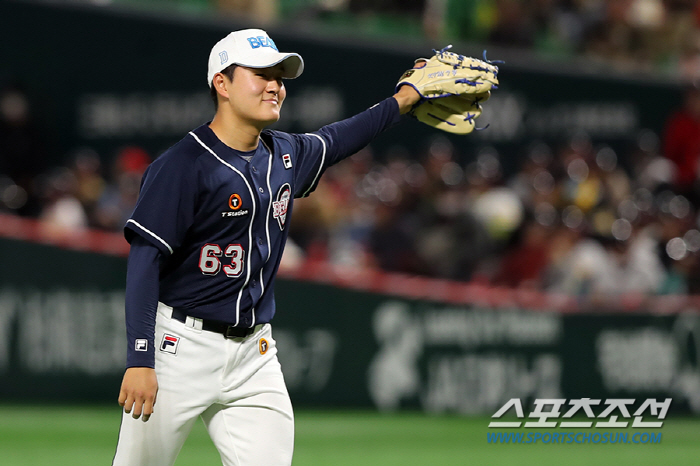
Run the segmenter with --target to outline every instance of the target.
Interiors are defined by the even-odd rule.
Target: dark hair
[[[232,81],[233,79],[234,71],[237,66],[236,64],[232,64],[220,72]],[[218,94],[216,90],[212,85],[210,88],[210,96],[214,103],[216,109],[218,109]]]

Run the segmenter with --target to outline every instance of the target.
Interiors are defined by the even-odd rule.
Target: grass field
[[[486,438],[488,419],[432,416],[411,413],[395,415],[382,415],[367,411],[353,412],[297,411],[294,466],[375,466],[490,465],[538,466],[561,465],[667,465],[680,466],[700,465],[700,419],[668,418],[661,430],[662,438],[659,444],[507,444],[489,444]],[[114,450],[120,415],[118,407],[88,407],[0,406],[0,466],[83,466],[110,465]],[[202,424],[198,423],[179,456],[176,466],[204,466],[220,464],[219,457]]]

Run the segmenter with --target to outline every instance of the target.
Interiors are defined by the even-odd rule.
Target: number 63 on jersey
[[[199,261],[199,267],[202,273],[206,275],[216,275],[223,269],[227,277],[237,278],[242,274],[244,266],[244,248],[239,244],[229,244],[223,249],[217,244],[205,244],[201,249]],[[226,265],[222,265],[221,257],[230,258],[230,263]]]

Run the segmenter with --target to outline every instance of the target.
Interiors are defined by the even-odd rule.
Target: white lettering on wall
[[[36,374],[56,372],[79,372],[94,375],[119,373],[124,368],[125,352],[124,292],[82,292],[59,290],[49,292],[31,291],[21,294],[5,289],[0,293],[0,371],[7,370],[12,330],[16,326],[17,331],[14,343],[22,370]]]
[[[510,398],[521,397],[553,398],[561,396],[561,359],[554,352],[562,336],[562,318],[560,314],[463,308],[455,307],[447,308],[433,307],[414,309],[408,302],[388,301],[378,307],[373,318],[373,328],[379,348],[368,369],[368,391],[378,409],[391,411],[398,409],[405,400],[418,399],[424,410],[433,412],[482,413],[494,410]],[[512,347],[513,351],[504,351],[503,347]]]

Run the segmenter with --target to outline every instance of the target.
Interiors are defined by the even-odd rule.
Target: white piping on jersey
[[[247,187],[251,196],[251,200],[253,204],[253,208],[248,232],[249,240],[249,245],[253,245],[252,236],[252,227],[256,212],[256,205],[254,193],[248,181],[242,173],[230,164],[222,159],[210,148],[198,138],[198,136],[192,132],[189,132],[197,142],[209,152],[221,163],[242,177]],[[250,278],[251,261],[251,255],[249,250],[248,256],[246,276],[245,282],[241,287],[236,303],[236,321],[234,325],[238,325],[240,317],[240,303],[243,291],[248,283]]]
[[[268,246],[268,253],[267,257],[266,262],[269,261],[271,254],[271,241],[270,237],[269,224],[270,212],[273,201],[273,195],[270,182],[272,161],[272,152],[265,142],[261,139],[260,139],[264,146],[268,149],[269,155],[268,167],[267,178],[267,183],[268,191],[270,195],[270,201],[268,205],[268,209],[266,219],[266,230]],[[262,268],[261,273],[262,275]]]
[[[160,237],[134,220],[130,219],[126,222],[128,223],[132,223],[156,239],[164,245],[165,245],[171,254],[173,253],[173,250],[169,244]]]
[[[324,139],[320,136],[316,134],[310,133],[305,133],[308,135],[317,137],[321,141],[323,146],[323,150],[321,162],[317,173],[313,181],[307,190],[301,197],[307,197],[314,187],[320,176],[325,162],[326,150],[326,143]]]
[[[260,275],[259,280],[261,287],[261,293],[261,298],[265,291],[265,287],[263,273],[264,266],[266,265],[270,258],[271,252],[271,243],[269,227],[269,221],[271,208],[273,200],[273,195],[270,182],[272,159],[272,151],[262,138],[258,139],[268,151],[269,155],[267,177],[267,185],[270,198],[267,211],[265,224],[266,226],[266,235],[268,250],[267,259],[260,269]],[[254,326],[256,322],[255,315],[255,310],[253,307],[252,312],[252,321],[250,327]]]

